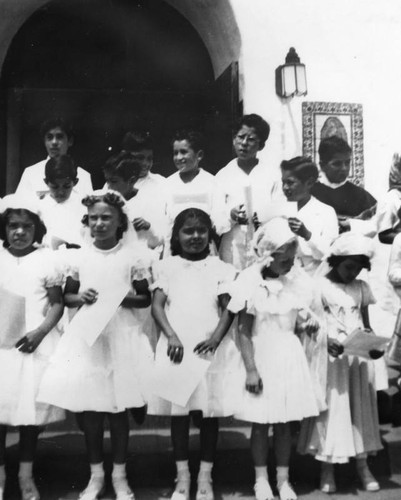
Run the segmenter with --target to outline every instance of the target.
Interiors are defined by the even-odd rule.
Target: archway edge
[[[241,40],[239,31],[231,5],[229,0],[220,0],[216,2],[211,0],[164,0],[184,16],[192,25],[202,39],[210,55],[216,79],[233,61],[239,61]],[[49,0],[7,0],[0,0],[0,17],[2,21],[2,28],[0,32],[0,67],[2,68],[8,50],[13,38],[23,24],[35,11],[49,2]]]

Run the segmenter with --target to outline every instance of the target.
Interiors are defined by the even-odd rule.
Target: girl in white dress
[[[233,415],[236,385],[233,380],[238,353],[232,337],[227,334],[233,315],[226,310],[227,298],[226,289],[236,274],[234,267],[221,261],[218,257],[209,255],[209,246],[212,236],[212,225],[210,217],[204,211],[194,208],[183,210],[177,217],[173,227],[171,242],[172,255],[154,265],[154,275],[152,313],[162,332],[156,350],[156,365],[167,356],[174,363],[178,364],[198,355],[212,355],[210,365],[195,387],[184,407],[157,396],[149,403],[148,412],[159,415],[171,415],[171,433],[177,469],[177,477],[173,500],[189,500],[190,476],[188,464],[189,416],[190,411],[201,411],[203,415],[200,427],[201,464],[198,479],[197,500],[213,500],[213,494],[211,472],[215,455],[218,433],[218,417]]]
[[[59,339],[57,324],[63,313],[62,284],[62,274],[58,271],[53,258],[53,253],[40,245],[46,229],[40,218],[36,200],[29,200],[28,196],[9,195],[2,200],[2,213],[0,223],[0,236],[4,241],[0,256],[0,292],[1,296],[0,365],[0,498],[3,498],[5,479],[4,459],[7,425],[18,426],[20,433],[20,456],[19,483],[23,500],[39,500],[39,494],[32,476],[32,467],[40,426],[64,419],[64,411],[48,404],[43,404],[36,401],[39,384],[54,349]]]
[[[274,496],[268,479],[267,468],[268,442],[268,426],[272,423],[274,432],[278,491],[281,500],[292,500],[297,498],[289,482],[289,464],[291,448],[290,422],[318,414],[318,407],[305,353],[297,333],[306,332],[311,335],[315,334],[319,326],[310,308],[314,306],[313,283],[302,268],[293,265],[297,249],[296,237],[289,228],[288,221],[283,218],[275,218],[260,227],[255,234],[254,243],[257,262],[240,273],[230,290],[231,300],[227,308],[235,313],[239,312],[239,338],[244,367],[242,381],[243,393],[234,416],[239,419],[252,422],[251,451],[255,469],[255,495],[257,500],[272,500]]]
[[[143,407],[145,403],[140,377],[140,371],[148,353],[146,347],[150,348],[141,330],[141,323],[136,316],[135,309],[146,307],[150,304],[150,294],[148,290],[148,279],[150,275],[150,267],[143,245],[137,253],[131,244],[125,244],[123,235],[128,227],[128,218],[123,209],[125,204],[120,194],[113,191],[96,192],[82,200],[88,211],[84,223],[89,226],[93,240],[92,246],[69,251],[67,257],[70,261],[70,269],[65,289],[65,302],[68,307],[80,308],[70,325],[82,315],[91,316],[91,324],[80,329],[67,328],[53,357],[52,362],[43,379],[39,399],[80,414],[80,423],[84,432],[91,471],[90,483],[80,496],[80,500],[95,500],[104,491],[103,450],[104,421],[108,418],[111,433],[113,466],[112,483],[118,500],[128,500],[134,497],[127,481],[125,467],[129,432],[127,408]],[[104,322],[95,329],[90,327],[98,322],[97,316],[103,317]],[[89,341],[88,334],[94,335]]]
[[[379,431],[374,368],[373,361],[359,357],[342,354],[344,350],[342,343],[352,331],[358,328],[370,330],[368,306],[375,301],[368,284],[357,277],[363,268],[370,269],[370,260],[373,255],[372,239],[348,231],[339,236],[332,244],[328,261],[330,269],[318,285],[320,289],[327,323],[328,345],[327,404],[329,408],[315,419],[311,419],[303,425],[298,447],[300,453],[312,453],[322,464],[320,488],[323,492],[332,493],[336,491],[336,485],[334,477],[334,463],[347,463],[352,458],[356,459],[357,472],[364,488],[369,491],[379,491],[379,485],[372,475],[367,464],[367,455],[375,453],[382,448]],[[371,358],[377,358],[384,353],[381,351],[371,352]]]

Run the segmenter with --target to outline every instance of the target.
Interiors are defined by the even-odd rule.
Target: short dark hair
[[[129,223],[128,218],[126,214],[122,208],[125,204],[123,198],[118,194],[112,191],[106,191],[105,193],[99,194],[88,195],[82,199],[82,204],[88,208],[96,204],[96,203],[103,202],[113,207],[118,211],[120,219],[121,224],[117,230],[116,236],[118,240],[122,238],[124,232],[127,231]],[[89,221],[88,214],[85,214],[82,219],[82,224],[89,227]]]
[[[365,255],[345,255],[347,256],[339,255],[330,255],[327,259],[327,263],[328,263],[330,267],[334,268],[338,267],[341,263],[350,258],[351,259],[356,260],[361,263],[362,267],[367,269],[368,270],[372,269],[371,268],[371,263],[369,258]]]
[[[109,172],[122,178],[127,182],[130,178],[134,176],[139,177],[142,167],[140,162],[133,157],[129,151],[123,151],[115,155],[114,155],[107,160],[103,167],[103,171]]]
[[[263,148],[270,134],[270,125],[260,115],[256,114],[248,114],[250,115],[245,115],[237,121],[234,127],[233,132],[234,137],[243,126],[247,126],[251,128],[254,128],[260,142],[260,148]]]
[[[204,142],[204,138],[202,133],[196,130],[190,129],[180,129],[175,132],[172,141],[172,145],[176,141],[186,140],[189,144],[192,150],[196,153],[202,150],[203,151],[205,146]]]
[[[319,145],[318,151],[320,160],[321,163],[325,164],[329,162],[336,154],[347,154],[352,152],[352,150],[348,143],[343,139],[337,136],[332,136],[322,140]]]
[[[174,221],[170,243],[171,251],[172,255],[181,255],[182,251],[181,246],[179,242],[179,232],[180,230],[188,219],[197,219],[207,227],[209,234],[209,243],[214,240],[216,234],[210,217],[207,213],[200,209],[196,208],[189,208],[180,212],[176,217]],[[210,250],[208,245],[204,255],[209,255]]]
[[[6,249],[10,246],[6,236],[6,227],[9,221],[9,218],[12,213],[19,215],[27,215],[32,221],[35,227],[34,242],[41,244],[44,237],[47,231],[46,227],[43,222],[38,215],[26,209],[21,209],[7,208],[0,216],[0,237],[3,241],[3,245]]]
[[[136,152],[146,150],[154,150],[154,143],[152,138],[149,132],[145,131],[137,130],[132,131],[127,131],[124,136],[122,142],[121,148],[123,152],[128,151],[132,152]]]
[[[297,156],[289,160],[285,160],[281,162],[280,167],[283,171],[288,171],[292,173],[296,178],[303,182],[305,182],[310,179],[313,179],[315,182],[318,178],[319,172],[317,167],[310,157]]]
[[[73,135],[73,130],[71,124],[63,118],[59,117],[53,117],[48,119],[41,124],[40,130],[40,134],[43,140],[48,132],[52,129],[59,127],[70,139]]]
[[[46,162],[45,169],[45,180],[51,182],[57,180],[57,179],[68,178],[72,180],[77,180],[77,168],[72,158],[68,155],[62,155],[57,158],[51,158]]]

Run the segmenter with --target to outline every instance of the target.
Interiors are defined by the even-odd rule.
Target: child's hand
[[[133,220],[133,224],[136,231],[145,230],[145,231],[150,229],[151,225],[149,222],[142,218],[136,218]]]
[[[95,289],[91,288],[88,289],[80,293],[80,299],[84,302],[82,303],[87,304],[89,305],[94,303],[97,301],[98,293]]]
[[[258,216],[256,212],[254,212],[252,220],[254,227],[255,231],[261,226],[261,222],[259,221]]]
[[[167,354],[172,362],[178,364],[182,361],[184,353],[184,348],[178,337],[170,337],[168,340]]]
[[[302,221],[295,217],[289,217],[288,219],[288,223],[290,228],[292,232],[298,236],[302,237],[303,239],[308,240],[311,238],[311,232],[307,229]]]
[[[259,375],[258,371],[256,369],[246,373],[246,390],[249,392],[253,394],[260,394],[263,390],[263,384],[262,380]]]
[[[230,213],[230,216],[233,221],[241,225],[245,225],[248,224],[248,221],[246,212],[243,204],[233,208]]]
[[[21,352],[29,354],[33,353],[42,341],[46,334],[38,330],[34,330],[29,332],[16,343],[15,347]]]
[[[369,351],[369,355],[371,359],[375,360],[380,358],[384,355],[385,351],[381,350],[373,349]]]
[[[199,355],[201,355],[209,353],[214,354],[220,343],[212,338],[209,339],[201,342],[194,348],[194,352]]]
[[[336,357],[340,356],[344,351],[344,346],[338,341],[334,339],[328,339],[328,351],[331,356]]]

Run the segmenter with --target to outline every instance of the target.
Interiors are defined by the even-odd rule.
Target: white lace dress
[[[0,424],[19,425],[42,425],[64,419],[64,411],[51,405],[37,402],[37,392],[44,372],[48,365],[50,357],[55,349],[60,338],[59,331],[55,327],[46,336],[33,354],[23,354],[13,346],[21,336],[21,332],[15,332],[15,339],[12,328],[7,338],[5,338],[5,329],[0,332]],[[25,315],[25,333],[38,327],[44,320],[49,305],[47,293],[47,288],[63,285],[63,279],[54,258],[54,253],[44,248],[39,248],[27,255],[19,258],[15,257],[5,249],[1,247],[0,254],[0,288],[6,293],[11,293],[23,298],[25,306],[21,313]]]
[[[334,463],[345,463],[352,457],[363,457],[382,448],[379,429],[375,381],[375,373],[373,361],[369,361],[359,357],[343,355],[337,358],[328,357],[327,396],[328,410],[321,413],[318,418],[304,422],[299,440],[298,451],[302,453],[312,453],[318,460]],[[321,289],[327,320],[329,337],[342,341],[356,328],[362,328],[361,307],[374,303],[374,298],[368,284],[359,278],[348,284],[334,283],[323,277],[318,285]]]
[[[149,368],[152,356],[148,339],[142,330],[141,315],[135,309],[119,306],[107,325],[91,347],[80,335],[70,335],[67,329],[60,342],[41,384],[39,399],[74,412],[93,411],[116,413],[128,408],[144,406],[146,397],[143,380],[146,375],[145,371]],[[120,244],[109,250],[100,250],[93,246],[70,251],[66,254],[70,260],[70,276],[80,282],[80,290],[93,287],[93,277],[106,273],[119,274],[129,287],[133,280],[150,279],[149,263],[146,254],[136,253],[130,248]]]
[[[178,256],[173,256],[157,263],[154,267],[154,280],[153,289],[159,288],[167,295],[166,312],[169,322],[184,345],[184,357],[186,348],[192,350],[198,343],[209,338],[218,324],[220,315],[219,311],[218,296],[226,292],[229,284],[234,280],[236,272],[234,267],[221,261],[218,257],[209,256],[199,261],[190,261]],[[154,395],[149,405],[148,413],[160,415],[186,415],[192,410],[201,410],[204,417],[218,417],[232,415],[237,396],[235,380],[239,361],[239,353],[230,331],[224,338],[217,350],[206,374],[194,391],[185,407],[175,404]],[[167,356],[167,338],[161,333],[156,350],[156,357]]]
[[[242,272],[234,284],[230,292],[232,299],[228,307],[233,313],[246,309],[247,313],[254,316],[252,339],[256,366],[263,383],[263,392],[257,395],[249,393],[245,388],[246,368],[242,367],[241,387],[242,393],[234,416],[241,420],[265,424],[283,423],[298,420],[318,414],[318,407],[313,383],[306,356],[299,337],[294,333],[298,314],[309,310],[314,300],[312,282],[302,269],[294,268],[285,276],[263,279],[258,265],[253,265]]]

